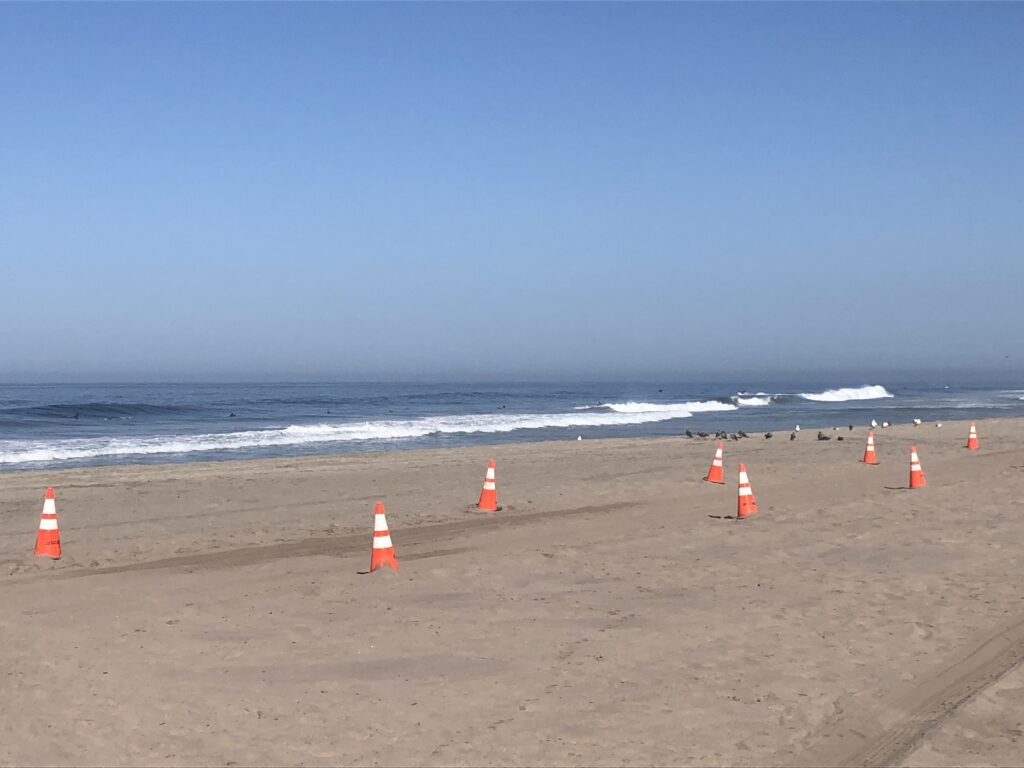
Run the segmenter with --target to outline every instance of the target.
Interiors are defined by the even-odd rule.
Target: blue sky
[[[632,378],[825,371],[968,369],[1021,371],[1024,261],[1024,4],[820,4],[238,4],[0,5],[0,381],[93,380]]]

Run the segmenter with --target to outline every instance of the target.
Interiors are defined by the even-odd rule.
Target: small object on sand
[[[890,426],[890,423],[887,421],[883,421],[881,426],[884,428],[886,428]]]
[[[764,439],[770,439],[773,437],[773,433],[769,432],[764,434]]]
[[[692,432],[690,430],[686,430],[685,432],[685,436],[688,438],[692,438],[694,436]]]
[[[801,429],[799,424],[798,423],[795,427],[795,431],[797,432],[801,431],[799,430]]]
[[[734,434],[730,434],[729,439],[736,441],[740,439],[739,438],[737,434],[733,433]]]
[[[873,429],[878,427],[878,423],[875,419],[871,419],[870,425]]]
[[[577,441],[581,441],[582,440],[582,436],[580,435],[577,436]]]
[[[922,422],[922,420],[918,418],[914,418],[913,421],[914,426],[920,426]]]
[[[837,439],[837,441],[844,441],[844,437],[842,436],[838,436]]]
[[[942,423],[941,422],[937,422],[935,426],[937,427],[935,428],[940,428],[942,427]]]
[[[852,424],[848,425],[848,431],[853,431],[854,428]]]
[[[819,431],[817,435],[817,440],[822,441],[826,441],[831,439],[831,437],[826,435],[821,431]]]
[[[748,434],[741,430],[737,432],[740,438],[748,438],[749,436]]]
[[[833,429],[833,431],[838,431],[839,429],[838,427],[834,426]]]
[[[795,431],[790,433],[790,440],[793,441],[796,439],[796,433]]]

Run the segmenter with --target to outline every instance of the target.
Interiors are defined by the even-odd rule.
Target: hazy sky
[[[1024,4],[486,4],[0,5],[0,381],[55,380],[449,378],[630,378],[821,369],[858,371],[976,366],[1019,369],[1024,357]]]

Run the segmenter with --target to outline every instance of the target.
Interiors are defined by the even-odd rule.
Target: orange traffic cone
[[[863,459],[863,463],[871,465],[877,465],[878,463],[876,457],[873,432],[868,431],[867,443]]]
[[[61,546],[56,513],[54,492],[52,488],[47,488],[44,497],[44,502],[34,552],[35,556],[46,556],[58,560],[61,556]]]
[[[492,512],[497,511],[496,489],[495,476],[495,462],[490,459],[486,472],[482,490],[479,498],[478,505],[478,510]]]
[[[375,503],[374,518],[374,530],[371,557],[370,572],[387,565],[397,572],[398,568],[393,545],[388,528],[383,505],[379,500]]]
[[[968,441],[966,446],[968,450],[978,450],[979,446],[975,422],[972,422],[970,426]]]
[[[756,501],[752,492],[744,464],[739,464],[738,470],[739,476],[737,519],[743,519],[758,512]]]
[[[911,465],[909,487],[912,489],[922,487],[926,485],[926,481],[915,446],[910,448],[910,453]]]
[[[723,442],[718,442],[713,461],[707,475],[704,479],[709,482],[721,484],[724,484],[723,469]]]

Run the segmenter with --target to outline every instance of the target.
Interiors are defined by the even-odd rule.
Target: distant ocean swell
[[[189,411],[186,407],[171,405],[135,403],[80,402],[82,403],[61,403],[49,405],[19,406],[0,408],[0,417],[13,416],[60,419],[91,418],[121,419],[144,415],[180,414]]]
[[[696,413],[737,410],[740,406],[763,406],[789,398],[823,402],[835,402],[893,397],[881,385],[791,395],[758,393],[754,395],[744,393],[719,400],[670,403],[622,402],[581,406],[568,413],[476,414],[422,417],[403,420],[377,420],[346,423],[329,423],[192,435],[151,435],[147,436],[74,438],[55,440],[0,440],[0,465],[76,461],[103,458],[213,452],[242,452],[255,449],[361,441],[406,440],[445,434],[495,434],[523,430],[556,428],[626,426],[689,418]],[[47,415],[66,415],[86,411],[92,415],[117,418],[174,406],[151,406],[140,404],[83,403],[78,405],[46,406]]]

